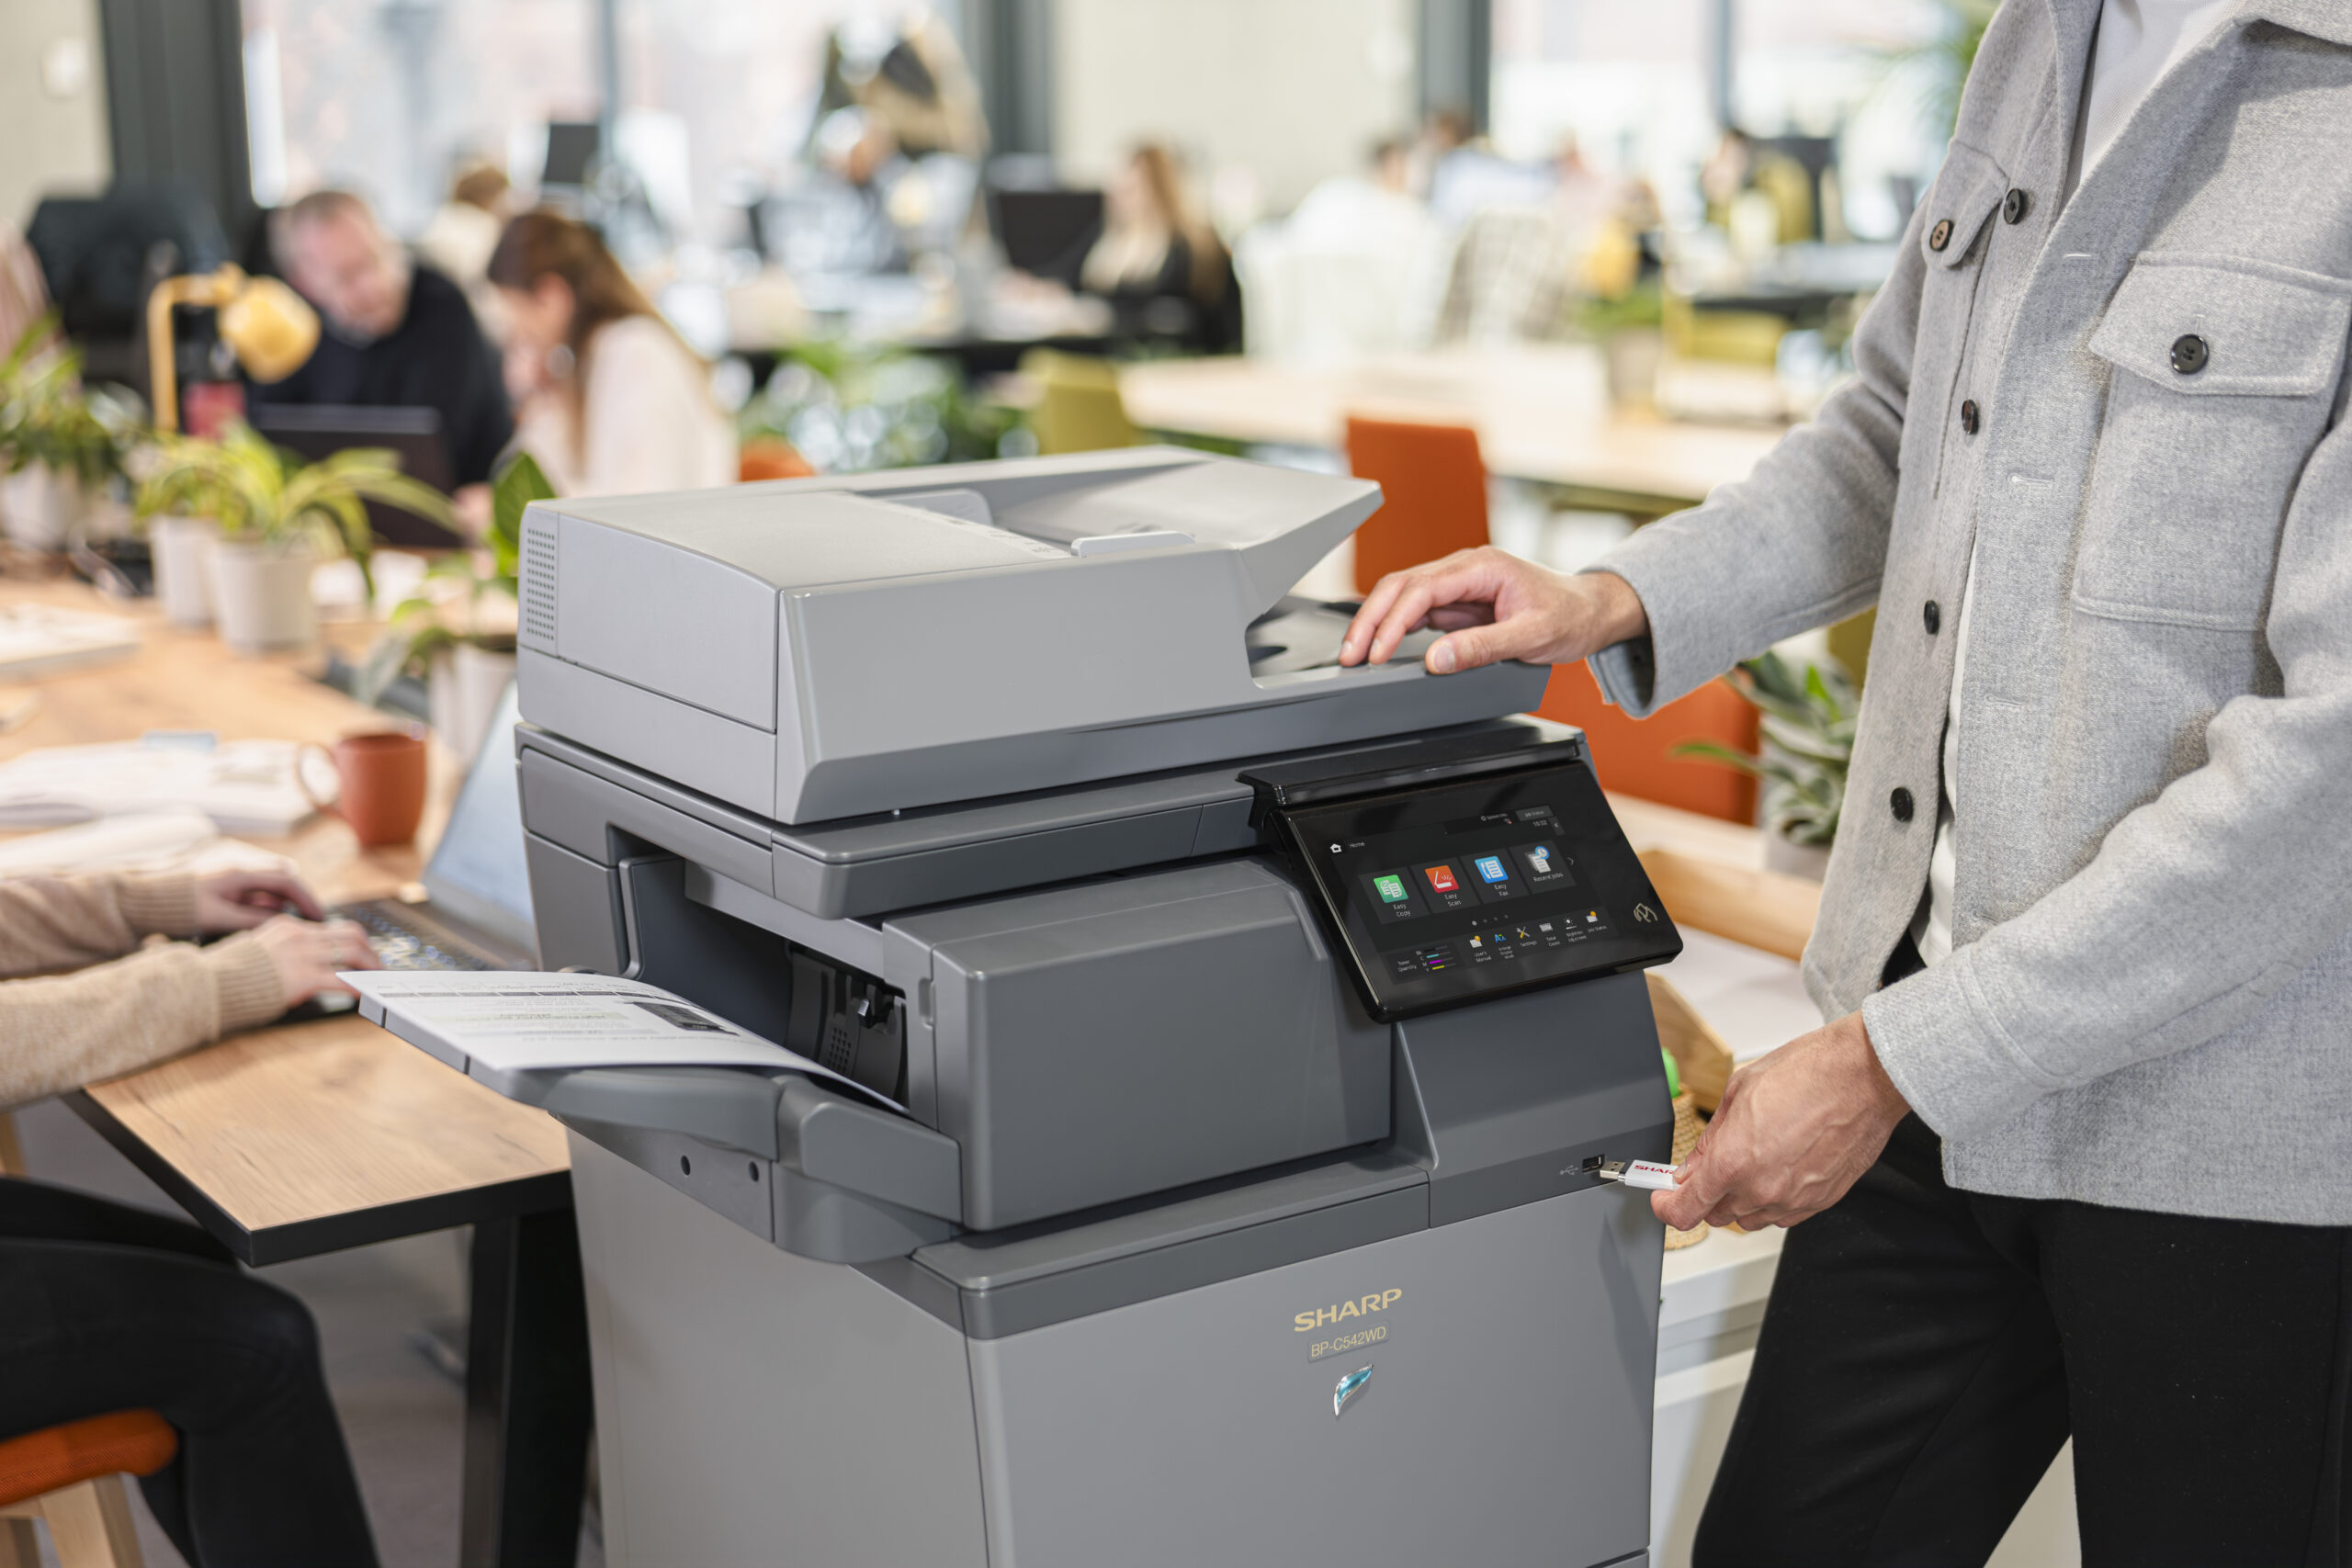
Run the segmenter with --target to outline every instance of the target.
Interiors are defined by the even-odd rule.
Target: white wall
[[[62,191],[88,192],[105,185],[110,167],[105,117],[103,74],[95,0],[0,0],[0,221],[22,226],[40,196]]]
[[[1254,175],[1265,210],[1284,211],[1324,176],[1361,170],[1370,145],[1385,135],[1409,133],[1414,123],[1413,0],[1057,0],[1054,13],[1054,150],[1067,179],[1099,182],[1138,139],[1165,140],[1185,153],[1205,200],[1210,179],[1221,170],[1246,169]]]

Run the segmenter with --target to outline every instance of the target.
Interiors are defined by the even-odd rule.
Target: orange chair
[[[739,482],[749,482],[812,477],[817,471],[790,444],[778,437],[762,436],[744,442],[739,454]]]
[[[1379,482],[1385,498],[1381,508],[1354,534],[1354,573],[1359,592],[1368,592],[1380,577],[1459,550],[1489,543],[1487,481],[1476,431],[1466,427],[1392,422],[1350,416],[1347,421],[1347,453],[1351,473]]]
[[[1591,672],[1582,663],[1555,668],[1537,713],[1542,716],[1584,728],[1589,740],[1595,772],[1605,789],[1746,825],[1755,822],[1756,785],[1751,777],[1713,762],[1673,755],[1673,748],[1687,739],[1705,739],[1752,753],[1758,749],[1758,716],[1756,709],[1721,682],[1711,682],[1640,720],[1603,702]]]
[[[0,1443],[0,1568],[37,1568],[41,1561],[33,1523],[46,1521],[60,1568],[141,1568],[142,1561],[121,1475],[152,1475],[172,1462],[177,1451],[176,1432],[153,1411],[133,1410],[101,1416],[42,1429]]]
[[[1541,716],[1579,726],[1590,738],[1596,772],[1605,788],[1746,825],[1754,821],[1755,788],[1752,779],[1719,765],[1671,754],[1681,741],[1701,738],[1752,752],[1758,739],[1758,715],[1745,700],[1721,683],[1712,683],[1639,721],[1605,704],[1589,671],[1581,664],[1555,669],[1538,711]],[[1355,534],[1355,573],[1359,592],[1368,592],[1381,576],[1459,549],[1487,544],[1487,478],[1473,429],[1349,418],[1347,435],[1351,469],[1383,485],[1385,503]]]

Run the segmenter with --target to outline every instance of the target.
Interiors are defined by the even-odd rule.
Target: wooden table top
[[[1348,414],[1471,425],[1478,431],[1484,462],[1496,474],[1567,486],[1601,503],[1615,496],[1634,512],[1660,513],[1700,502],[1718,485],[1742,479],[1786,433],[1781,427],[1697,423],[1611,408],[1600,355],[1589,346],[1565,344],[1434,351],[1374,357],[1343,366],[1305,368],[1239,357],[1145,362],[1121,370],[1121,392],[1131,419],[1138,427],[1254,442],[1340,447]]]
[[[127,1077],[92,1085],[74,1097],[73,1107],[248,1262],[262,1263],[569,1202],[568,1161],[562,1128],[543,1112],[510,1102],[375,1027],[347,1015],[251,1032]],[[0,761],[39,747],[132,739],[149,729],[212,729],[223,739],[327,740],[391,721],[310,678],[320,654],[239,657],[209,635],[169,627],[150,604],[122,605],[76,583],[0,581],[0,604],[33,601],[130,615],[144,622],[145,647],[135,658],[18,683],[39,697],[29,720],[0,739]],[[390,895],[415,879],[458,781],[448,758],[434,748],[433,795],[420,845],[363,852],[339,820],[320,817],[286,839],[252,840],[290,857],[322,897],[334,902]],[[329,627],[328,639],[356,654],[368,641],[369,627]]]

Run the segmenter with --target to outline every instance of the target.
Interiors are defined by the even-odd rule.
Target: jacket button
[[[2205,368],[2210,360],[2210,346],[2202,337],[2193,334],[2184,334],[2174,342],[2170,349],[2170,364],[2176,373],[2187,376],[2196,375]]]
[[[1905,824],[1912,820],[1914,813],[1914,801],[1910,791],[1906,788],[1899,786],[1893,790],[1889,802],[1891,812],[1896,821]]]
[[[2006,221],[2012,225],[2021,222],[2029,211],[2030,201],[2030,195],[2021,188],[2014,187],[2007,191],[2003,203],[2003,215]]]
[[[1938,221],[1930,231],[1928,243],[1931,250],[1940,253],[1946,249],[1952,235],[1953,224],[1948,218]]]
[[[1960,422],[1964,433],[1972,436],[1977,433],[1980,427],[1980,413],[1978,406],[1972,399],[1962,402],[1960,412]]]
[[[1931,636],[1937,635],[1940,628],[1940,612],[1939,604],[1932,599],[1925,603],[1923,609],[1923,617],[1926,632]]]

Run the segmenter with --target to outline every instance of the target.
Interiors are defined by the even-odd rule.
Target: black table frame
[[[593,1403],[583,1287],[569,1173],[556,1172],[256,1230],[243,1224],[84,1090],[64,1096],[67,1106],[244,1263],[258,1267],[467,1224],[472,1225],[460,1551],[463,1568],[574,1568],[584,1505]]]

